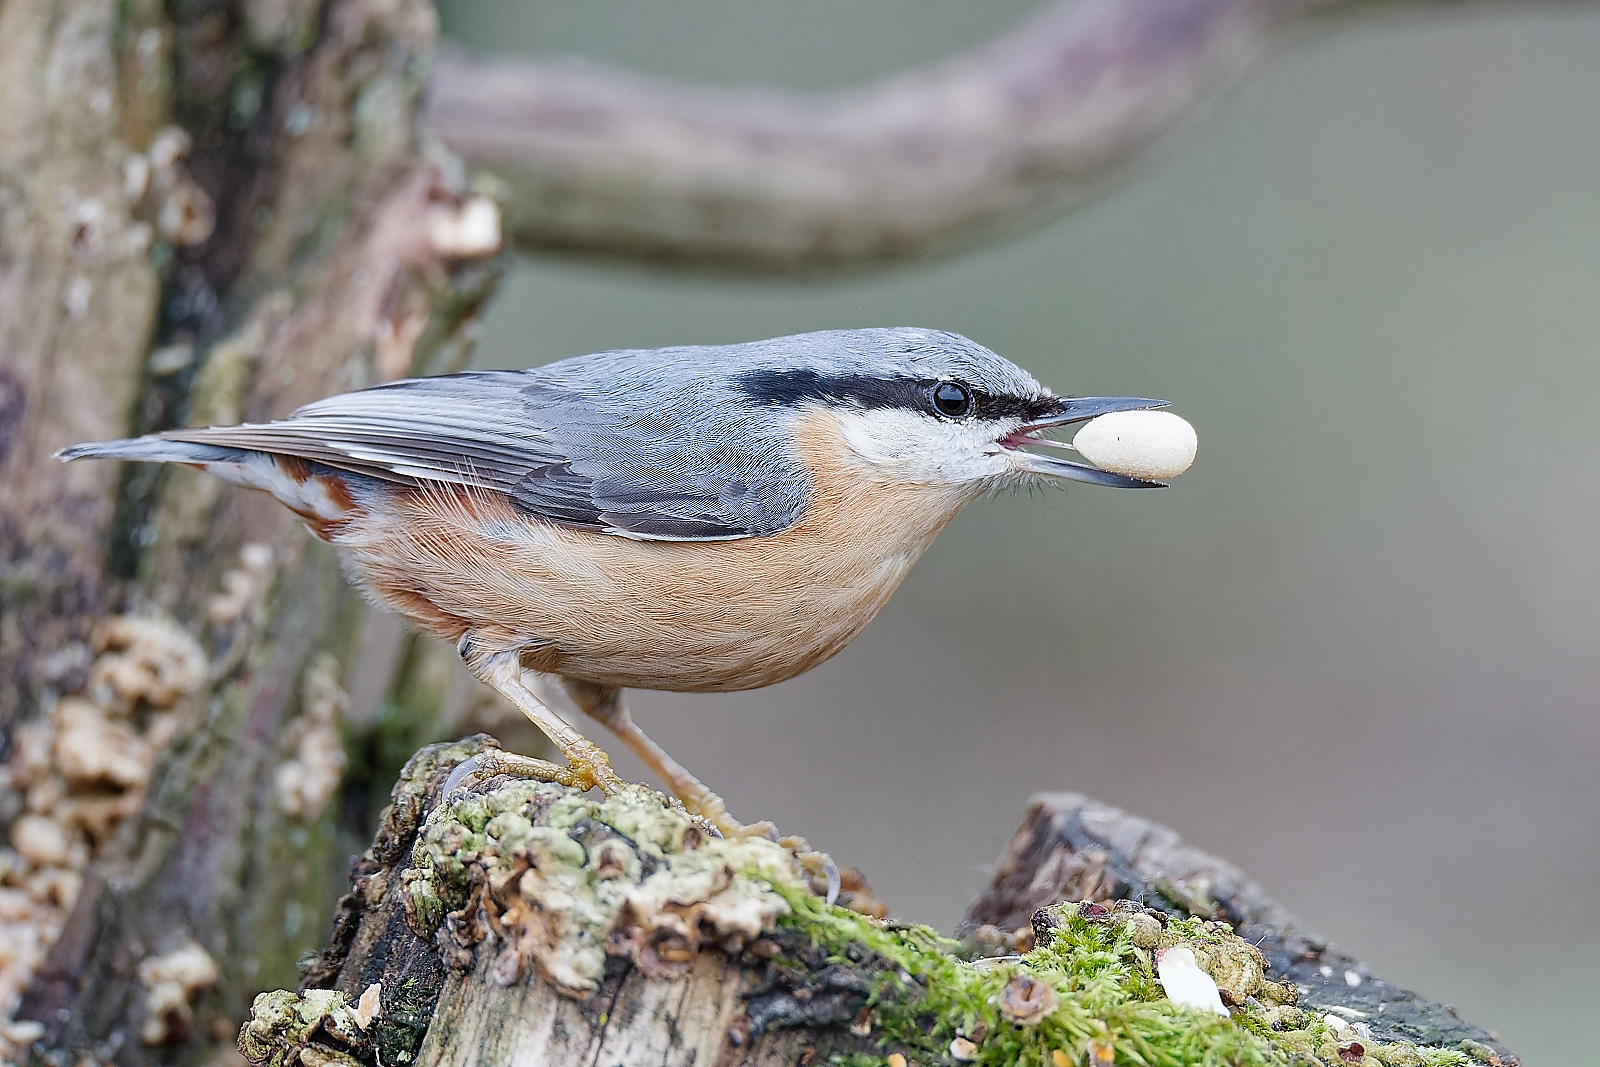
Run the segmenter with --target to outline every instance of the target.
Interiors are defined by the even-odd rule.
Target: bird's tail
[[[148,435],[137,438],[82,443],[62,449],[55,454],[56,458],[66,461],[89,458],[111,458],[151,462],[164,462],[202,465],[246,462],[250,454],[246,450],[221,446],[173,440],[159,435]]]
[[[83,443],[59,450],[55,456],[64,461],[103,458],[191,465],[232,484],[268,492],[303,518],[319,537],[330,538],[356,507],[344,479],[335,471],[312,472],[303,464],[290,459],[288,468],[275,454],[245,448],[178,440],[157,433],[137,438]]]

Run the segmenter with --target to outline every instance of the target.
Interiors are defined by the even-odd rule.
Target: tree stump
[[[500,1064],[847,1064],[1030,1063],[1069,1065],[1232,1063],[1388,1067],[1460,1063],[1512,1067],[1517,1057],[1451,1011],[1371,977],[1364,966],[1307,933],[1233,866],[1184,845],[1171,831],[1075,795],[1040,796],[997,866],[994,884],[972,903],[960,942],[886,918],[861,879],[849,877],[839,905],[830,906],[789,847],[766,839],[709,839],[677,805],[641,786],[600,802],[555,785],[502,778],[440,796],[450,769],[490,739],[424,748],[408,765],[372,849],[353,864],[351,892],[341,901],[328,947],[296,991],[264,992],[240,1035],[239,1049],[252,1063],[283,1067]],[[1169,1000],[1157,960],[1176,946],[1189,949],[1232,1013],[1227,1018]]]

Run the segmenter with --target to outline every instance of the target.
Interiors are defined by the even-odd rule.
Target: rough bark
[[[858,1062],[1007,1062],[1038,1045],[1058,1002],[1050,960],[1009,955],[1048,942],[1073,925],[1143,924],[1149,947],[1171,943],[1188,917],[1257,973],[1230,978],[1212,961],[1219,988],[1240,1009],[1238,1029],[1323,1027],[1302,1058],[1269,1062],[1386,1065],[1421,1063],[1416,1045],[1459,1051],[1468,1063],[1509,1067],[1519,1061],[1493,1038],[1441,1007],[1372,977],[1363,965],[1310,935],[1235,867],[1181,843],[1171,830],[1075,795],[1039,796],[965,922],[967,965],[927,931],[823,907],[778,844],[709,842],[648,790],[599,806],[558,787],[500,780],[473,792],[439,795],[451,767],[488,739],[425,748],[407,767],[374,845],[356,865],[328,947],[296,993],[263,993],[239,1046],[252,1063],[415,1063],[435,1067],[474,1064],[805,1064],[854,1055]],[[1123,1062],[1139,1026],[1101,1005],[1084,1041],[1044,1042],[1053,1064]],[[1153,1034],[1145,1063],[1181,1063],[1162,1042],[1174,1036]],[[868,912],[879,907],[857,878],[844,901]],[[1224,1026],[1206,1039],[1222,1043],[1239,1032]],[[987,997],[950,991],[963,981]]]
[[[0,722],[8,721],[32,695],[82,679],[83,657],[60,652],[86,643],[89,622],[104,604],[103,542],[115,499],[116,469],[101,464],[42,478],[51,451],[69,442],[123,429],[135,405],[148,339],[154,330],[160,279],[147,254],[155,235],[151,222],[137,217],[123,177],[126,161],[145,147],[153,131],[140,118],[168,109],[164,79],[131,77],[124,95],[119,67],[142,62],[126,45],[113,2],[7,3],[0,11],[0,368],[0,524],[6,608],[0,631]],[[136,16],[127,29],[137,36]]]
[[[0,726],[8,759],[0,792],[13,846],[0,868],[5,920],[0,1019],[31,976],[17,1017],[43,1023],[44,1045],[60,1055],[133,1063],[225,1046],[260,986],[290,979],[340,881],[342,819],[365,824],[362,797],[341,790],[343,728],[359,757],[382,756],[386,694],[397,672],[409,674],[413,720],[395,733],[408,753],[459,694],[418,684],[444,658],[395,627],[365,620],[329,554],[269,498],[232,492],[192,472],[55,462],[58,447],[172,426],[278,417],[300,403],[374,380],[451,367],[464,359],[476,311],[497,279],[498,212],[468,189],[459,164],[417,131],[416,111],[434,45],[435,14],[428,0],[133,0],[11,0],[0,6],[0,648]],[[359,656],[368,706],[353,709],[341,688]],[[393,767],[366,767],[386,791]]]
[[[1060,0],[991,44],[848,92],[808,95],[678,85],[601,68],[506,58],[488,62],[448,53],[441,57],[429,110],[431,125],[455,151],[504,177],[510,188],[509,233],[528,248],[568,250],[737,270],[802,273],[861,268],[944,253],[1039,222],[1103,188],[1159,139],[1244,70],[1285,26],[1356,5],[1338,0]]]

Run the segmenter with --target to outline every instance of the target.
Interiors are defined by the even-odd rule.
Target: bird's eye
[[[939,414],[952,418],[960,418],[970,414],[973,407],[973,397],[969,388],[959,382],[943,381],[933,386],[930,395],[933,406]]]

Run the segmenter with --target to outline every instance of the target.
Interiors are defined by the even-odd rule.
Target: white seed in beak
[[[1103,470],[1145,480],[1166,480],[1184,473],[1193,462],[1198,447],[1194,428],[1183,418],[1166,411],[1139,410],[1106,414],[1089,421],[1076,433],[1072,445],[1087,459]]]

